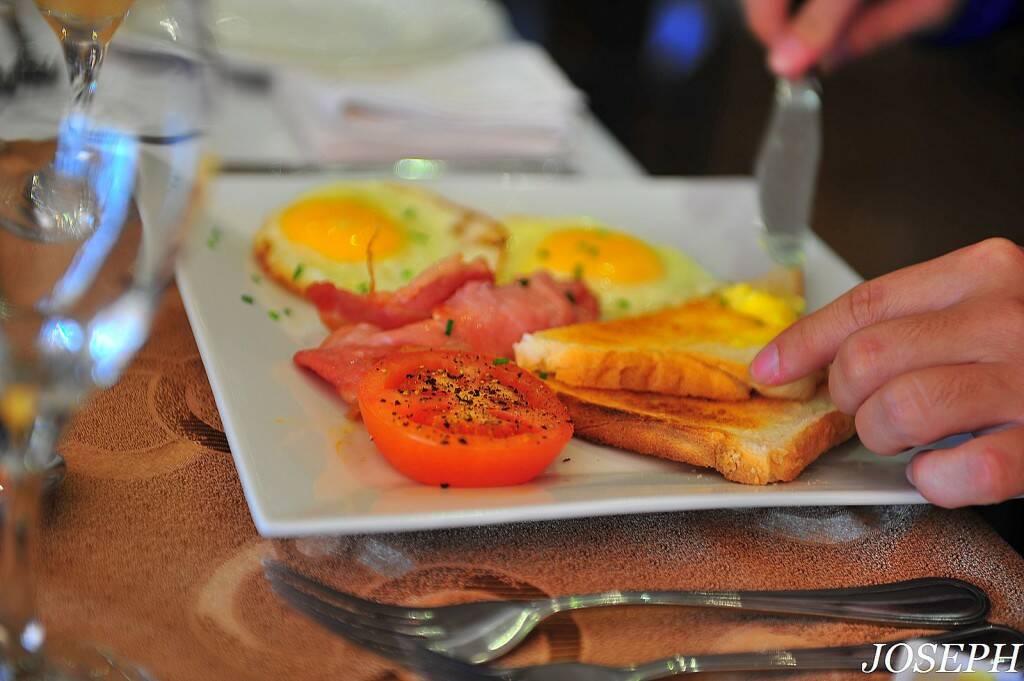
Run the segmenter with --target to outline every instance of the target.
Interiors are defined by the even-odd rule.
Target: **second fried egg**
[[[654,245],[590,218],[513,216],[502,220],[509,231],[509,241],[499,278],[507,281],[543,268],[559,275],[582,279],[599,298],[603,318],[613,318],[644,313],[680,303],[686,299],[706,293],[720,283],[686,254],[670,247]]]

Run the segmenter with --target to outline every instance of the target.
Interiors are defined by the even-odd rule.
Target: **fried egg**
[[[478,212],[453,203],[424,188],[386,182],[350,181],[326,186],[304,193],[268,217],[254,239],[254,255],[266,274],[299,294],[310,284],[326,280],[339,287],[357,292],[367,292],[371,285],[368,266],[368,254],[372,256],[375,289],[384,291],[397,289],[435,262],[455,253],[462,253],[467,260],[481,256],[495,269],[504,246],[506,232],[500,223]]]
[[[573,277],[583,280],[599,299],[603,318],[608,319],[644,313],[680,303],[689,298],[706,293],[720,283],[686,254],[670,247],[654,245],[589,218],[579,217],[548,218],[513,215],[503,221],[510,234],[506,254],[498,277],[505,282],[543,268],[561,276]]]

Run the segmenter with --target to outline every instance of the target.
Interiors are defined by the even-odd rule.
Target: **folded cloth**
[[[567,152],[573,125],[584,104],[584,98],[540,47],[525,42],[499,44],[432,63],[353,74],[334,80],[304,72],[283,70],[276,75],[274,89],[277,103],[291,123],[299,141],[313,157],[330,161],[378,160],[406,157],[464,158],[497,157],[529,158],[562,156]]]

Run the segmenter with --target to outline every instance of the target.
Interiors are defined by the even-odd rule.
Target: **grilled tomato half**
[[[547,384],[505,359],[463,352],[434,350],[395,353],[380,360],[363,380],[357,397],[363,421],[376,446],[394,468],[408,477],[427,485],[481,487],[512,485],[527,482],[543,471],[566,445],[574,431],[567,411]]]

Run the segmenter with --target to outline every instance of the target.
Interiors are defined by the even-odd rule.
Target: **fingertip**
[[[916,488],[916,484],[914,476],[913,467],[913,462],[911,461],[906,465],[905,472],[906,478],[910,484]]]
[[[922,450],[907,463],[905,470],[905,474],[908,481],[912,486],[917,487],[917,474],[915,468],[915,463],[917,460],[917,456],[923,455],[933,450]]]
[[[771,47],[768,59],[769,68],[777,75],[788,78],[796,78],[802,75],[810,65],[812,58],[810,51],[796,36],[790,34],[784,36],[773,43]]]
[[[778,346],[773,341],[759,351],[751,363],[750,368],[750,373],[755,381],[768,385],[774,385],[780,382],[780,367]]]

